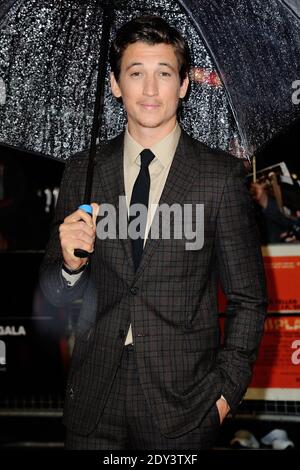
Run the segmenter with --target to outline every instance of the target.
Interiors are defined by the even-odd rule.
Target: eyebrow
[[[159,62],[158,65],[161,66],[165,66],[176,72],[177,71],[170,63],[164,62]],[[131,68],[135,66],[143,66],[144,64],[140,62],[133,62],[127,67],[125,71],[127,71]]]

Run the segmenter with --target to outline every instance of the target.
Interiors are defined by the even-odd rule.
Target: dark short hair
[[[162,18],[158,16],[144,15],[133,19],[122,26],[117,32],[110,49],[110,61],[111,69],[117,81],[119,80],[122,56],[126,48],[130,45],[139,41],[144,42],[150,45],[160,44],[162,43],[172,45],[176,56],[178,60],[180,80],[181,84],[188,74],[190,66],[190,51],[187,43],[178,30],[171,26]]]

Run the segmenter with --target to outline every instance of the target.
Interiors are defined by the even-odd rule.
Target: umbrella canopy
[[[292,103],[293,83],[300,76],[300,21],[295,8],[296,0],[286,2],[278,0],[218,0],[133,0],[125,2],[114,2],[116,9],[111,34],[126,21],[141,14],[158,14],[180,30],[190,43],[192,55],[191,92],[188,100],[183,105],[180,124],[191,135],[213,147],[223,149],[238,156],[251,155],[281,129],[299,116],[299,106]],[[96,0],[18,0],[5,2],[0,0],[0,79],[5,87],[5,103],[0,105],[0,142],[37,152],[63,160],[72,154],[87,148],[90,143],[102,32],[103,2]],[[107,73],[104,101],[104,111],[101,129],[101,139],[111,138],[121,132],[126,121],[124,110],[110,93]]]

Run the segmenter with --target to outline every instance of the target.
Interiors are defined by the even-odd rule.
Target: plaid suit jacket
[[[84,436],[95,428],[101,416],[121,355],[129,325],[131,322],[140,381],[147,401],[161,433],[168,437],[175,437],[196,427],[221,395],[225,396],[233,412],[241,401],[251,378],[251,367],[256,357],[262,333],[267,303],[263,265],[251,200],[246,188],[242,163],[222,152],[213,151],[182,132],[176,153],[159,204],[204,204],[204,244],[201,249],[186,251],[184,239],[147,239],[140,265],[135,274],[131,253],[130,239],[96,239],[94,252],[89,265],[76,285],[70,289],[61,274],[62,258],[58,234],[58,226],[65,216],[76,210],[83,200],[88,156],[83,152],[67,163],[62,182],[51,237],[40,272],[41,287],[48,298],[57,305],[83,297],[82,306],[66,391],[64,422],[72,430]],[[120,195],[124,195],[123,156],[123,134],[99,147],[95,167],[92,202],[111,203],[117,208]],[[217,301],[217,292],[219,279],[228,299],[224,342],[220,342]]]

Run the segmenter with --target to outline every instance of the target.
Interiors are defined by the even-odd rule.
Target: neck
[[[145,148],[150,148],[163,139],[174,130],[177,122],[175,118],[174,122],[163,128],[142,128],[136,129],[135,126],[130,126],[130,123],[128,123],[128,131],[132,138],[142,146]]]

